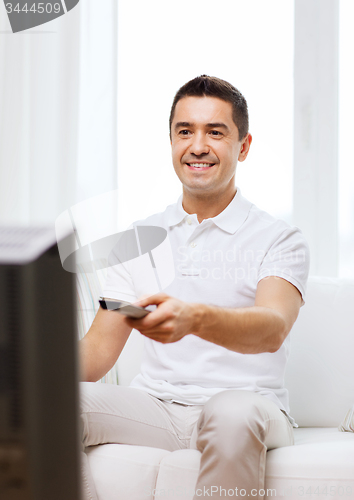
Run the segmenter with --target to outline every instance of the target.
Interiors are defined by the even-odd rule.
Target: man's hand
[[[127,325],[136,329],[146,336],[156,341],[163,343],[172,343],[179,340],[188,334],[196,332],[198,328],[197,311],[196,304],[190,304],[169,296],[162,293],[160,293],[141,300],[135,304],[141,307],[145,307],[149,305],[157,305],[157,309],[141,319],[126,318]]]

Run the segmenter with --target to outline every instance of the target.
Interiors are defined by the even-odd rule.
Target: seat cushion
[[[330,498],[354,499],[354,434],[339,432],[337,428],[300,428],[294,430],[295,446],[287,447],[271,450],[267,454],[266,479],[266,489],[275,489],[277,494],[269,492],[267,496],[283,496],[288,500],[303,498],[307,500],[324,500]]]
[[[196,450],[191,450],[179,450],[171,453],[163,458],[160,465],[160,469],[156,485],[157,498],[175,498],[192,499],[197,479],[200,466],[200,461],[201,453]]]
[[[268,498],[277,496],[292,500],[304,497],[308,500],[327,500],[331,498],[341,498],[345,500],[354,498],[354,433],[341,433],[335,428],[294,428],[295,445],[268,451],[267,457],[265,490],[269,489]],[[117,498],[128,498],[134,500],[161,498],[182,498],[186,500],[192,500],[199,469],[201,453],[195,450],[180,450],[173,452],[154,448],[124,445],[107,444],[88,448],[87,452],[98,495],[100,500],[117,500]]]
[[[138,500],[153,498],[148,494],[155,488],[161,460],[172,452],[156,448],[115,444],[104,444],[106,445],[93,446],[86,449],[91,470],[97,493],[99,500],[116,500],[121,499]]]

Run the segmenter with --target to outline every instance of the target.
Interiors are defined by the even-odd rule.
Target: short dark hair
[[[191,80],[182,86],[177,92],[174,98],[171,109],[169,121],[169,126],[170,134],[171,136],[171,128],[176,106],[179,100],[185,97],[193,96],[200,97],[216,97],[232,104],[233,110],[233,120],[238,129],[239,135],[239,140],[241,140],[247,135],[249,126],[248,108],[246,100],[239,90],[229,83],[219,78],[206,75],[202,75]]]

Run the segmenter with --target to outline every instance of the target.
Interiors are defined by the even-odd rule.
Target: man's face
[[[248,134],[243,140],[239,141],[238,129],[232,118],[232,104],[215,97],[184,97],[177,103],[171,127],[171,140],[173,165],[176,173],[183,185],[184,191],[193,196],[206,195],[210,196],[223,194],[228,195],[235,189],[235,174],[237,161],[243,161],[247,156],[252,137]]]

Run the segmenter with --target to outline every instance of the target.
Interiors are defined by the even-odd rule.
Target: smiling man
[[[129,387],[82,383],[83,442],[85,446],[111,442],[151,446],[172,450],[194,448],[201,451],[201,463],[194,499],[212,496],[215,500],[245,490],[239,495],[263,498],[266,450],[291,445],[293,441],[292,426],[296,425],[289,412],[288,395],[282,383],[289,350],[289,334],[303,301],[308,273],[308,247],[299,229],[274,218],[245,199],[235,184],[237,162],[246,160],[252,141],[248,128],[248,105],[241,93],[229,83],[217,78],[204,75],[185,84],[176,94],[170,114],[170,136],[174,169],[182,184],[183,192],[177,203],[139,223],[166,228],[171,245],[175,268],[175,279],[159,294],[156,283],[142,277],[142,267],[133,261],[112,267],[109,271],[103,295],[110,298],[135,302],[142,296],[149,296],[139,301],[140,306],[157,305],[156,309],[142,319],[130,319],[110,311],[99,309],[91,328],[81,343],[83,381],[97,381],[114,365],[133,327],[145,335],[145,354],[140,373]],[[87,497],[95,498],[94,486],[86,463]]]
[[[249,133],[240,138],[238,128],[233,119],[232,104],[215,97],[206,97],[187,96],[177,102],[173,110],[173,119],[171,125],[172,158],[175,171],[183,186],[183,207],[189,213],[197,213],[199,221],[219,215],[231,201],[236,192],[235,181],[236,163],[246,159],[252,139]]]

